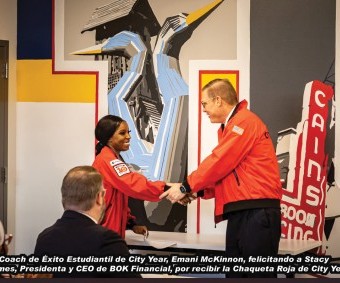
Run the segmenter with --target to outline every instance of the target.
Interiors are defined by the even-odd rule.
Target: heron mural
[[[96,45],[71,53],[75,55],[95,55],[96,60],[107,60],[109,69],[108,86],[108,113],[120,116],[127,121],[131,132],[132,143],[129,151],[122,153],[124,160],[152,180],[158,179],[176,182],[183,179],[186,173],[187,157],[188,97],[188,86],[181,74],[179,56],[182,46],[188,41],[195,30],[224,0],[217,0],[191,13],[181,13],[167,18],[161,27],[158,22],[147,0],[117,0],[106,5],[96,8],[89,21],[84,27],[82,32],[96,30]],[[167,205],[167,212],[161,214],[168,215],[172,207]],[[151,44],[151,37],[156,37],[155,45]],[[159,224],[164,224],[164,220],[154,220]]]

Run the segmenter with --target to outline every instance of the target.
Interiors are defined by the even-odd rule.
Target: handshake
[[[195,196],[191,193],[185,192],[185,188],[182,185],[182,183],[166,183],[166,185],[170,187],[170,188],[160,195],[160,199],[162,199],[166,198],[173,203],[177,202],[181,204],[182,205],[186,205],[197,198],[196,196]]]

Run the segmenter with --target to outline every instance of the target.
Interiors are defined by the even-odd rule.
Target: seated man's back
[[[125,242],[118,234],[99,225],[94,223],[91,219],[86,216],[74,211],[69,210],[64,212],[63,217],[57,221],[54,225],[44,230],[38,237],[35,249],[35,254],[40,255],[44,254],[67,255],[97,255],[101,256],[110,255],[128,255],[129,252]]]
[[[56,221],[56,223],[39,234],[36,244],[34,254],[40,256],[47,255],[51,257],[56,256],[75,256],[73,257],[81,256],[85,257],[90,256],[102,257],[109,256],[129,256],[129,251],[125,241],[116,233],[98,224],[102,216],[105,209],[105,203],[104,199],[105,191],[103,191],[101,175],[92,167],[88,166],[81,166],[70,170],[64,179],[62,189],[62,200],[65,210],[61,218]],[[81,273],[73,271],[72,273],[54,273],[52,277],[142,277],[138,274],[134,273],[91,272]],[[91,262],[86,262],[73,265],[91,265]],[[109,263],[100,263],[107,266],[116,264],[115,262]],[[62,266],[67,266],[66,259]]]

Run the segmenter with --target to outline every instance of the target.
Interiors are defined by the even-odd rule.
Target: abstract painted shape
[[[81,55],[114,56],[120,56],[128,59],[129,67],[123,73],[117,83],[108,93],[109,113],[123,117],[129,125],[133,141],[129,151],[122,154],[127,163],[139,165],[144,175],[151,179],[162,179],[177,181],[183,177],[186,165],[185,142],[188,115],[185,110],[187,106],[188,85],[183,79],[180,71],[178,58],[182,46],[191,36],[193,32],[224,0],[217,0],[188,15],[183,13],[167,18],[160,30],[157,22],[147,1],[131,1],[126,8],[123,1],[119,0],[112,3],[96,9],[83,31],[96,29],[97,45],[72,53]],[[151,48],[150,38],[156,31],[158,35],[154,49]],[[176,154],[182,156],[182,161],[180,165],[173,162]],[[137,13],[145,15],[143,19],[130,18]],[[128,25],[129,31],[124,30]],[[184,134],[184,137],[177,137]]]

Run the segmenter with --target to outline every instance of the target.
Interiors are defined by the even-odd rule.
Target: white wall
[[[37,236],[45,228],[52,225],[62,215],[61,195],[60,191],[62,180],[68,170],[79,165],[91,165],[94,155],[93,123],[94,119],[94,104],[68,103],[32,103],[20,102],[17,106],[18,119],[17,138],[17,206],[16,213],[17,217],[16,254],[22,253],[29,254],[33,253]]]
[[[8,97],[9,101],[8,108],[8,185],[8,211],[7,209],[8,217],[8,233],[11,233],[15,234],[16,202],[15,200],[16,196],[16,91],[16,58],[17,36],[17,1],[9,0],[0,0],[0,17],[1,21],[0,28],[0,40],[9,40],[9,68]],[[15,244],[15,240],[10,247],[10,252],[14,250]]]

